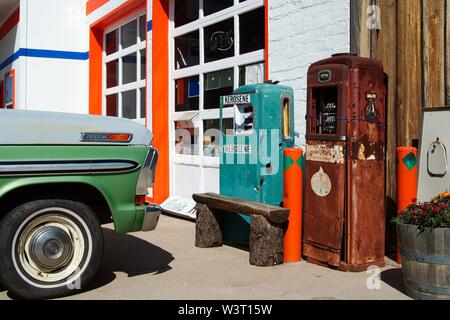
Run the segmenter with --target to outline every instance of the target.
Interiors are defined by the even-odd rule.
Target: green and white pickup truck
[[[120,234],[137,231],[150,231],[156,228],[160,212],[156,206],[147,206],[144,199],[152,185],[158,154],[152,146],[152,133],[143,126],[126,119],[60,113],[10,110],[0,110],[0,282],[15,295],[29,299],[49,298],[71,294],[85,287],[95,274],[102,258],[103,240],[101,225],[113,221],[116,232]]]

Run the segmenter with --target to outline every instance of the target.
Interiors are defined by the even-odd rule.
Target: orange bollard
[[[417,197],[417,149],[413,147],[400,147],[397,149],[398,157],[397,184],[397,195],[398,213],[404,210],[410,205],[416,201]],[[398,245],[397,248],[397,263],[401,264],[401,258]]]
[[[305,161],[302,150],[297,148],[289,148],[284,150],[284,207],[290,209],[290,213],[287,230],[284,239],[284,263],[301,262],[302,223],[302,179]]]

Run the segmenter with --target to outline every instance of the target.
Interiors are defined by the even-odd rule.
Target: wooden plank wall
[[[416,146],[420,137],[421,118],[423,108],[432,107],[450,106],[450,0],[352,0],[352,42],[352,51],[362,56],[378,59],[382,61],[389,80],[387,120],[387,219],[396,214],[396,147],[401,146]],[[381,30],[368,30],[366,22],[369,18],[368,5],[376,5],[380,8],[381,18]],[[392,236],[386,235],[389,243]]]
[[[446,83],[446,105],[450,107],[450,0],[446,0],[446,13],[445,17],[446,29],[446,43],[445,47],[446,55],[446,67],[445,71]]]
[[[387,217],[386,221],[390,222],[396,214],[397,208],[397,183],[396,179],[397,171],[396,159],[397,139],[397,110],[396,106],[397,96],[397,91],[396,87],[397,79],[397,27],[396,0],[378,0],[373,3],[378,5],[382,14],[381,19],[381,30],[389,30],[392,32],[384,32],[372,31],[371,52],[370,56],[382,61],[384,66],[385,71],[388,76],[387,124],[387,140],[386,159],[387,163],[386,182],[386,205]],[[388,223],[387,228],[386,237],[388,245],[394,243],[395,232],[395,225]],[[387,248],[392,250],[396,248]]]
[[[424,80],[423,87],[424,92],[423,97],[423,106],[436,107],[443,107],[446,103],[445,63],[446,54],[445,53],[445,37],[446,29],[445,22],[446,0],[423,0],[423,51],[424,56],[423,67]]]
[[[406,146],[417,145],[417,140],[419,137],[419,127],[422,105],[422,76],[423,72],[422,39],[422,5],[420,0],[397,0],[397,70],[398,74],[397,81],[397,104],[398,112],[397,121],[398,129],[397,133],[399,146]]]

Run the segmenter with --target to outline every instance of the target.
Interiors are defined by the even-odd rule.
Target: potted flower
[[[397,231],[398,243],[402,259],[403,277],[407,291],[409,296],[416,299],[443,299],[450,300],[450,193],[441,193],[430,202],[420,203],[415,203],[402,212],[394,221],[397,225]]]

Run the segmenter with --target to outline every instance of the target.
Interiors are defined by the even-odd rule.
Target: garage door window
[[[146,18],[145,14],[141,13],[133,16],[105,31],[104,42],[104,114],[108,116],[121,117],[135,120],[144,124],[145,118],[145,92],[146,82],[145,78],[146,62]]]

